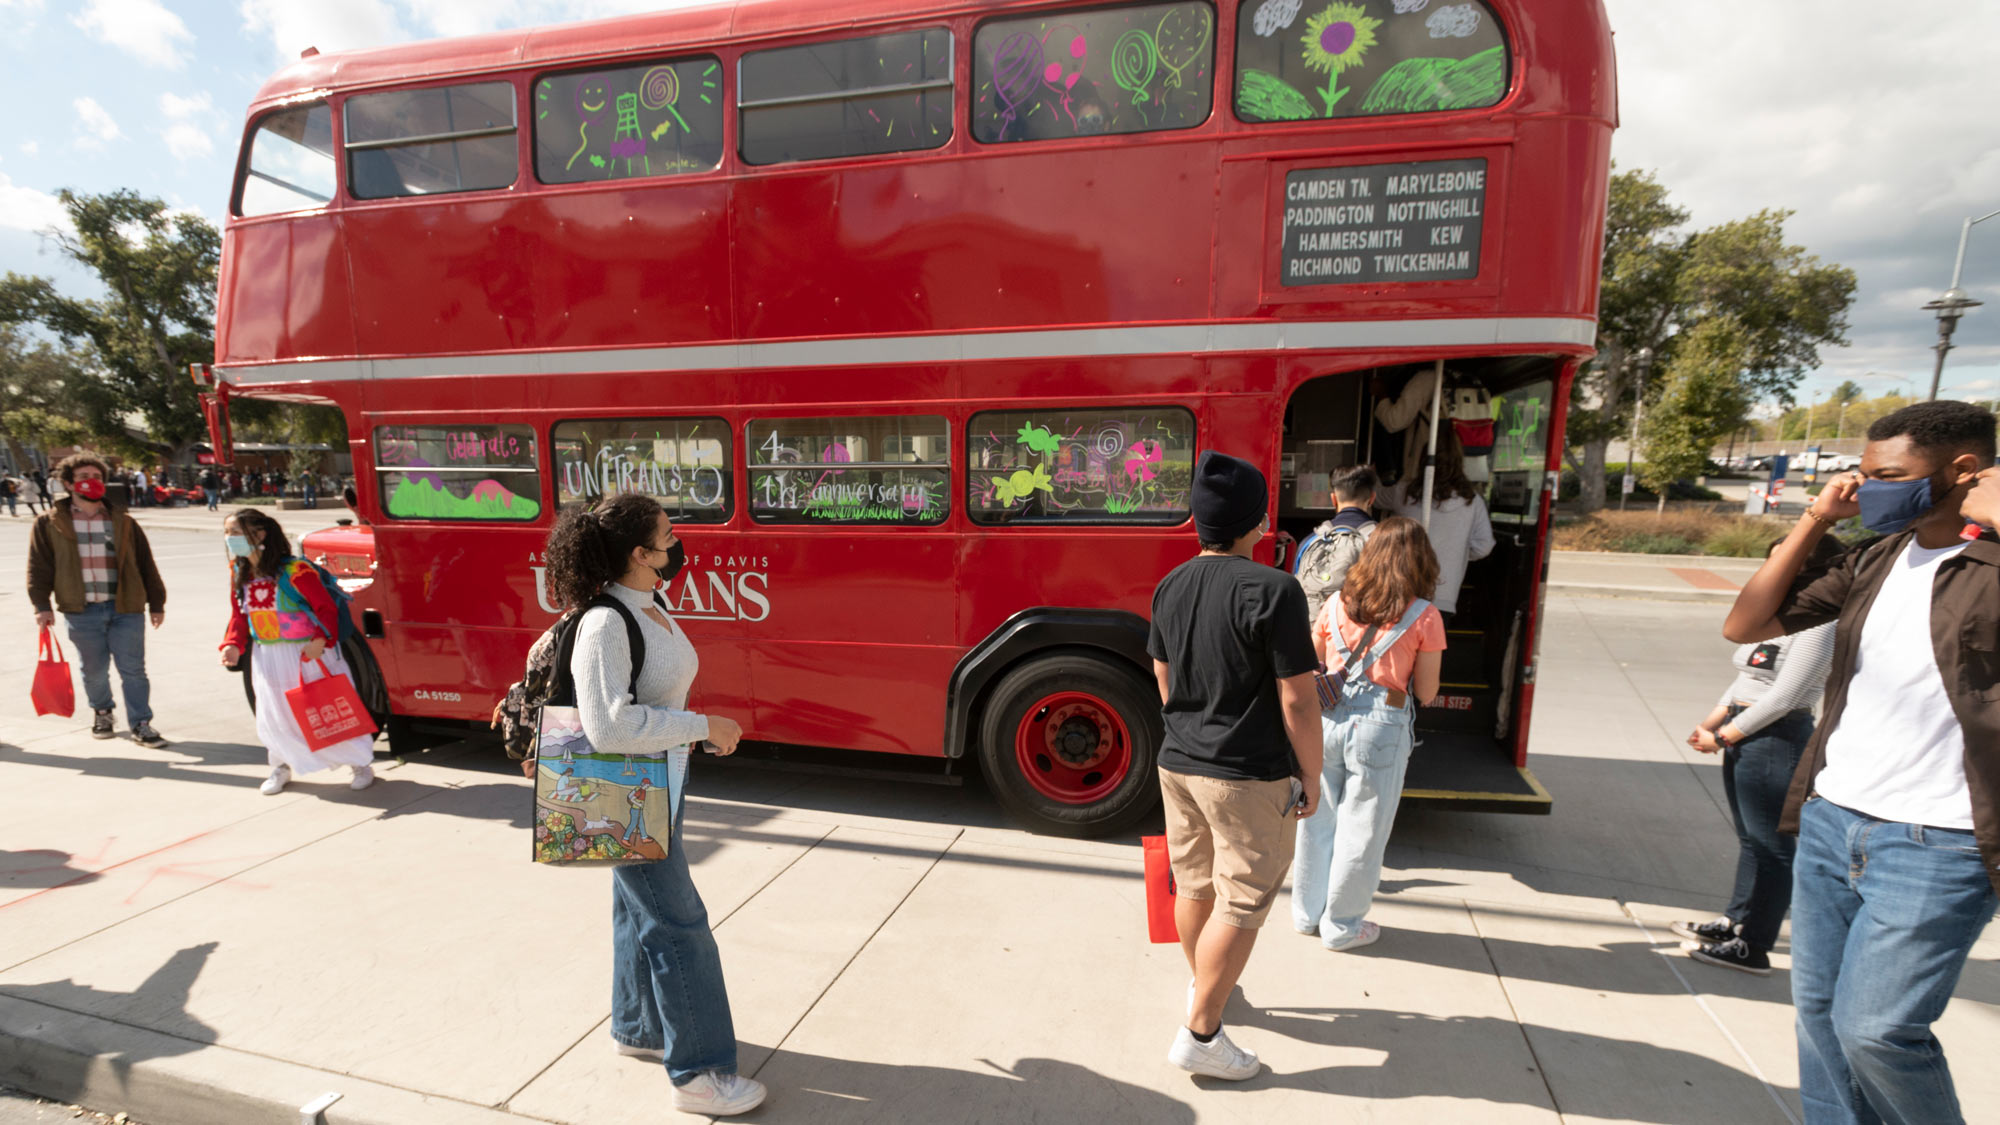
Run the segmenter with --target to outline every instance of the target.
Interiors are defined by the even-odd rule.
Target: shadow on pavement
[[[1115,1080],[1075,1063],[1045,1058],[1025,1058],[1007,1067],[988,1059],[977,1060],[975,1069],[878,1064],[812,1055],[780,1049],[758,1071],[773,1086],[770,1104],[749,1119],[761,1122],[974,1122],[1142,1122],[1148,1125],[1191,1125],[1197,1119],[1193,1108],[1161,1092]]]
[[[1241,1022],[1320,1046],[1387,1053],[1378,1065],[1333,1066],[1292,1073],[1269,1072],[1242,1084],[1246,1089],[1277,1088],[1386,1099],[1434,1096],[1456,1098],[1472,1103],[1502,1101],[1540,1107],[1552,1104],[1565,1116],[1679,1125],[1692,1119],[1698,1105],[1714,1105],[1718,1087],[1757,1082],[1753,1076],[1701,1055],[1670,1047],[1488,1017],[1441,1016],[1362,1009],[1274,1009],[1251,1010]],[[1518,1043],[1525,1034],[1530,1044],[1539,1039],[1561,1041],[1569,1058],[1581,1055],[1602,1068],[1600,1080],[1563,1082],[1564,1096],[1555,1100],[1539,1074],[1524,1075],[1522,1081],[1497,1086],[1489,1067],[1451,1065],[1451,1060],[1489,1053],[1496,1038]]]
[[[89,1071],[108,1062],[123,1083],[131,1067],[152,1059],[190,1054],[218,1041],[217,1033],[186,1012],[191,990],[218,944],[211,941],[179,950],[132,992],[111,992],[65,980],[36,984],[0,985],[0,994],[79,1014],[150,1029],[172,1027],[171,1031],[139,1038],[123,1037],[127,1043],[144,1042],[148,1047],[82,1057],[62,1052],[42,1052],[31,1086],[34,1094],[71,1103],[87,1094],[103,1098],[102,1079],[92,1080]]]
[[[98,873],[70,866],[71,853],[49,849],[14,852],[0,849],[0,889],[47,888],[93,881],[99,877]]]

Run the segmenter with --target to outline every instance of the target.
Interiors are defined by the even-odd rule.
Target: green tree
[[[0,283],[0,324],[37,323],[68,345],[86,350],[92,362],[91,378],[76,389],[92,431],[115,436],[124,432],[123,419],[136,414],[158,452],[176,458],[206,431],[187,365],[213,359],[215,294],[220,238],[214,227],[198,215],[170,212],[166,204],[127,189],[95,196],[64,189],[57,194],[69,216],[71,229],[49,232],[62,255],[91,270],[104,286],[103,298],[79,298],[60,293],[50,279],[9,274]]]
[[[1845,380],[1838,385],[1833,393],[1833,401],[1838,404],[1850,404],[1862,400],[1865,395],[1864,389],[1857,383],[1852,380]]]
[[[1664,501],[1670,484],[1702,474],[1715,438],[1738,425],[1752,404],[1742,368],[1747,343],[1741,326],[1726,316],[1709,317],[1681,335],[1672,360],[1664,372],[1657,403],[1645,416],[1641,452],[1644,460],[1638,471],[1641,481]]]

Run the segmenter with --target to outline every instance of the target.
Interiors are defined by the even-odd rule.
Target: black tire
[[[1162,736],[1157,695],[1132,669],[1113,660],[1075,652],[1062,652],[1027,660],[1004,675],[987,696],[981,719],[979,754],[984,777],[1003,807],[1025,827],[1047,834],[1078,837],[1113,835],[1144,817],[1157,803],[1156,759]],[[1048,778],[1058,773],[1048,757],[1019,750],[1024,721],[1048,721],[1047,706],[1031,716],[1029,710],[1055,695],[1089,695],[1115,713],[1124,734],[1124,773],[1103,795],[1083,803],[1051,796]],[[1104,728],[1092,722],[1100,746],[1112,747]],[[1023,772],[1037,767],[1044,776],[1040,783]],[[1086,771],[1076,781],[1081,786],[1093,776]],[[1115,780],[1105,775],[1099,783],[1108,784]]]

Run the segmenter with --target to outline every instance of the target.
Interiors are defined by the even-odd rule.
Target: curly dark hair
[[[1950,400],[1941,400],[1913,404],[1894,411],[1869,425],[1866,435],[1871,443],[1906,435],[1915,447],[1946,460],[1968,452],[1978,455],[1983,464],[1991,464],[1996,458],[1996,420],[1993,413],[1972,403]]]
[[[625,575],[633,548],[652,545],[663,508],[656,499],[641,493],[626,492],[595,507],[576,506],[561,512],[546,545],[547,591],[553,604],[566,611],[584,606],[608,584]]]
[[[108,482],[111,476],[111,470],[105,459],[96,452],[86,450],[74,453],[60,461],[56,467],[56,474],[65,486],[73,483],[75,471],[81,467],[89,466],[96,467]]]
[[[258,576],[275,577],[293,554],[289,540],[278,521],[263,510],[253,507],[242,507],[224,521],[234,520],[247,536],[252,531],[260,531],[263,536],[262,544],[253,544],[257,551],[256,559],[236,558],[232,560],[232,576],[234,589],[240,592],[244,586]]]

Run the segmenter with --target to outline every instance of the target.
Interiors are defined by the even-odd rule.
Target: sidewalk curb
[[[1733,604],[1739,591],[1714,591],[1685,587],[1680,588],[1632,585],[1573,583],[1552,582],[1545,587],[1549,593],[1582,597],[1722,604]]]
[[[330,1091],[343,1096],[320,1116],[327,1125],[516,1125],[541,1120],[437,1097],[77,1013],[0,993],[0,1081],[47,1098],[128,1114],[151,1125],[270,1125],[300,1121],[300,1107]]]

